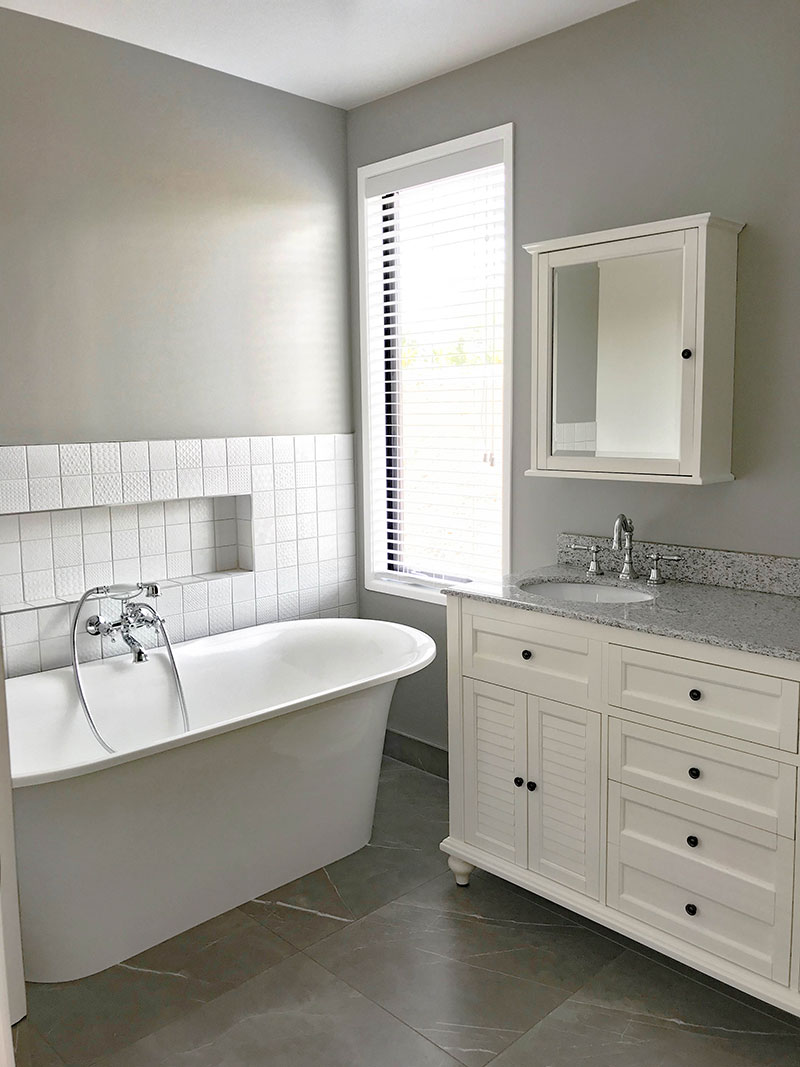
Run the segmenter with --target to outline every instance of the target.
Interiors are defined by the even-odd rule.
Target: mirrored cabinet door
[[[708,358],[706,340],[707,226],[709,215],[525,247],[534,257],[534,433],[532,474],[660,480],[717,481],[731,478],[729,468],[733,351],[731,331],[727,354],[719,349],[725,330],[710,331],[714,350]],[[704,368],[707,386],[721,391],[728,411],[711,415],[718,441],[709,454],[705,472],[701,470]],[[732,322],[737,224],[726,224],[719,229],[726,238],[719,249],[732,251],[733,275],[727,269],[727,299],[719,300],[726,287],[716,284],[714,314]],[[714,270],[719,258],[714,238]],[[710,407],[720,408],[719,397]]]

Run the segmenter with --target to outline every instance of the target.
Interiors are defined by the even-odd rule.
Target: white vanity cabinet
[[[800,663],[629,631],[460,596],[448,597],[451,834],[442,844],[458,882],[466,886],[472,867],[486,869],[800,1016],[800,915],[796,847]]]
[[[527,475],[651,481],[697,484],[730,480],[737,244],[742,225],[706,213],[525,245],[533,260],[532,292],[533,334],[532,463]]]

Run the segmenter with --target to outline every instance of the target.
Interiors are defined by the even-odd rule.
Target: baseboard
[[[384,747],[384,754],[392,758],[410,765],[444,779],[448,779],[448,754],[446,750],[409,736],[387,729]]]

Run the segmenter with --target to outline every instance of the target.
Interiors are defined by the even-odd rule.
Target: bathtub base
[[[25,978],[34,982],[66,982],[103,970],[246,901],[356,851],[368,842],[371,832],[385,728],[395,681],[389,681],[365,690],[83,776],[15,789],[14,802]]]

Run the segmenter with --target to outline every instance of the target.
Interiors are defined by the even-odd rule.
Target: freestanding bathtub
[[[133,664],[127,655],[83,667],[86,694],[101,733],[116,752],[107,755],[92,736],[77,700],[70,668],[9,680],[7,694],[25,977],[34,982],[64,982],[99,971],[237,905],[361,848],[370,837],[387,715],[396,679],[420,670],[434,658],[435,646],[427,635],[404,626],[370,620],[340,619],[275,623],[188,642],[174,649],[189,709],[190,733],[183,733],[172,679],[163,651],[153,651],[147,663]]]

